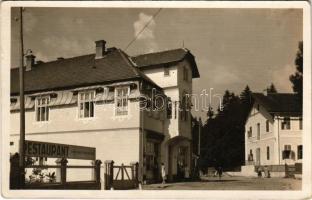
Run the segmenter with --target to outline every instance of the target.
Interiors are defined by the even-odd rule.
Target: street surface
[[[156,184],[144,185],[142,189],[151,190],[301,190],[301,180],[290,178],[265,178],[243,177],[232,177],[226,176],[228,177],[222,177],[220,181],[218,177],[204,177],[201,181],[189,182],[183,182],[160,184]]]

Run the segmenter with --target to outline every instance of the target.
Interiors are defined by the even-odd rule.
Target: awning
[[[60,92],[56,92],[56,98],[52,98],[50,99],[49,106],[53,106],[64,105],[74,104],[77,103],[77,95],[73,95],[73,92],[66,91],[62,91]]]
[[[172,145],[182,141],[186,141],[191,142],[191,139],[184,136],[176,136],[172,138],[167,141],[167,142],[168,145]]]
[[[77,88],[70,91],[76,91],[91,90],[100,88],[104,88],[104,86],[103,85],[97,85],[93,86],[90,86]]]
[[[114,92],[110,92],[107,94],[106,92],[102,92],[97,94],[96,95],[94,99],[95,102],[100,101],[105,101],[114,100]]]
[[[164,134],[154,131],[150,130],[146,130],[145,128],[146,134],[146,138],[148,139],[152,139],[162,141],[164,140]]]
[[[25,109],[32,109],[34,107],[35,101],[30,98],[32,97],[26,96],[25,95],[24,101],[25,105]],[[20,98],[18,97],[13,97],[11,98],[16,99],[16,102],[11,103],[10,108],[11,111],[15,110],[19,110],[20,108]]]
[[[134,89],[136,90],[130,90],[130,93],[128,98],[131,99],[137,98],[140,97],[140,93],[138,89]]]
[[[107,85],[104,86],[109,87],[122,86],[136,84],[136,82],[132,81],[124,81],[126,82],[120,82],[114,83]]]
[[[30,97],[43,96],[48,96],[52,94],[56,94],[58,92],[52,91],[48,91],[46,92],[42,92],[30,94],[26,95]]]

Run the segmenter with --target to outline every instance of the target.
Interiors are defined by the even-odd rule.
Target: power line
[[[124,51],[126,51],[132,44],[132,43],[136,41],[141,33],[145,30],[155,17],[159,14],[162,9],[163,8],[159,8],[157,11],[146,24],[134,38],[135,39],[131,40],[125,48]]]

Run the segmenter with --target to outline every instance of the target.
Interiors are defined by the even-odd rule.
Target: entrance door
[[[177,178],[179,179],[183,179],[185,176],[185,171],[188,166],[187,165],[187,149],[188,151],[187,147],[179,147],[178,151],[177,166]]]
[[[261,159],[260,155],[260,151],[261,153],[260,148],[257,148],[256,151],[256,165],[260,165],[260,157]]]

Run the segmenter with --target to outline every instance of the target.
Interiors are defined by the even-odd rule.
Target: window
[[[260,105],[258,103],[256,108],[258,112],[259,110],[260,112]]]
[[[80,92],[79,95],[79,118],[89,118],[94,117],[94,104],[93,99],[94,101],[95,92],[93,91],[87,91],[85,92]]]
[[[253,153],[251,148],[250,151],[250,152],[248,156],[248,161],[253,161]]]
[[[290,118],[288,117],[284,117],[284,118],[281,125],[282,130],[290,130]]]
[[[284,159],[289,159],[291,155],[291,145],[284,145],[283,158]]]
[[[188,119],[188,99],[186,94],[184,93],[183,92],[182,101],[180,106],[180,110],[181,112],[180,111],[181,120],[187,121]]]
[[[302,119],[303,118],[299,118],[299,128],[301,131],[303,126]]]
[[[174,104],[174,117],[176,120],[177,116],[177,101],[175,101]]]
[[[49,101],[49,97],[47,96],[45,97],[38,97],[36,98],[36,102],[35,107],[36,107],[35,111],[36,109],[36,121],[48,121],[49,119],[49,107],[48,109]]]
[[[170,97],[168,97],[167,102],[167,119],[171,119],[172,117],[172,102]]]
[[[269,120],[266,120],[266,132],[267,132],[271,131],[268,129],[270,129],[270,125]]]
[[[291,150],[291,145],[284,145],[284,150]]]
[[[188,81],[188,70],[186,66],[184,66],[183,69],[183,79],[184,81]]]
[[[270,147],[268,145],[266,149],[267,153],[267,160],[270,160]]]
[[[13,146],[14,144],[15,143],[11,141],[10,144],[10,146]]]
[[[302,145],[298,145],[297,148],[297,158],[298,160],[303,158],[303,146]]]
[[[252,127],[250,125],[248,132],[248,137],[252,137]]]
[[[116,102],[115,107],[116,105],[116,110],[115,114],[120,116],[121,115],[127,115],[128,113],[128,98],[129,88],[127,87],[123,87],[121,88],[116,88],[115,92]]]
[[[165,66],[164,69],[164,76],[169,76],[170,74],[169,66]]]
[[[257,123],[257,140],[260,140],[260,123]]]

